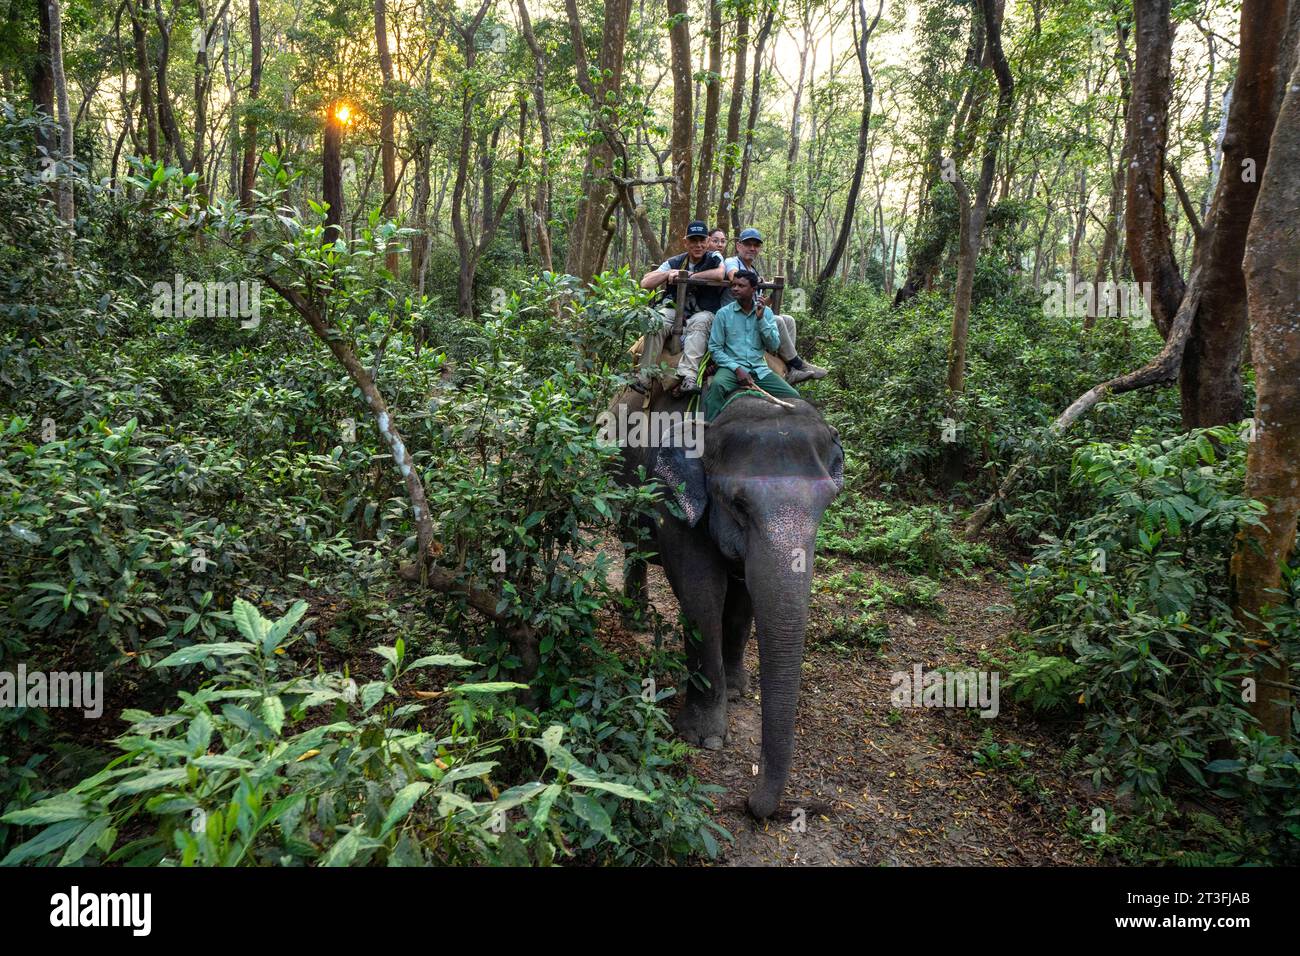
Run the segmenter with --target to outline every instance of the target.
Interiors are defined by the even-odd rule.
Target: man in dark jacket
[[[689,224],[684,240],[686,251],[670,258],[644,276],[640,284],[643,289],[664,289],[663,298],[658,311],[659,323],[645,335],[638,379],[632,387],[643,394],[647,392],[651,374],[659,363],[663,348],[674,325],[677,288],[675,284],[678,278],[687,275],[700,279],[719,280],[724,279],[722,255],[710,249],[708,228],[704,222],[694,221]],[[710,324],[720,304],[721,289],[709,287],[687,287],[684,313],[685,319],[683,356],[676,372],[682,378],[682,388],[694,390],[699,358],[706,351]]]

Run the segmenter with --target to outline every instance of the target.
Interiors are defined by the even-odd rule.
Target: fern
[[[1081,670],[1081,666],[1065,657],[1049,655],[1041,655],[1030,649],[1015,657],[1010,666],[1010,673],[1006,683],[1016,702],[1026,704],[1036,712],[1053,712],[1066,710],[1073,705],[1079,692],[1076,680]]]

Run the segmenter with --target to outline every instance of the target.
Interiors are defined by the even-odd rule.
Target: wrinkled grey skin
[[[825,508],[843,486],[844,455],[836,434],[812,406],[800,401],[793,410],[780,408],[755,397],[738,397],[706,428],[703,458],[689,458],[681,448],[623,448],[623,482],[636,484],[638,465],[666,488],[645,550],[654,549],[684,613],[702,636],[702,641],[687,641],[688,666],[709,682],[703,690],[692,680],[675,723],[676,731],[691,744],[719,750],[727,740],[727,699],[740,699],[749,689],[742,656],[752,628],[759,641],[762,735],[759,777],[747,800],[750,813],[762,819],[776,811],[790,771],[817,529]],[[625,579],[628,596],[644,602],[645,565],[637,562],[629,566]],[[659,395],[648,410],[684,410],[686,401]]]

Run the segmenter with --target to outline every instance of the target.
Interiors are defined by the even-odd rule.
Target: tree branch
[[[1201,297],[1199,267],[1188,280],[1186,290],[1161,352],[1145,366],[1095,386],[1080,396],[1057,417],[1047,429],[1048,437],[1058,437],[1107,395],[1116,395],[1150,386],[1173,383],[1177,380],[1185,348],[1191,332],[1193,318]],[[993,496],[980,505],[967,521],[963,532],[968,539],[973,538],[986,524],[998,504],[1004,500],[1032,459],[1032,455],[1025,455],[1013,466]]]

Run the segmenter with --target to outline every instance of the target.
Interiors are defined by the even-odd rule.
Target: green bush
[[[966,387],[953,410],[947,409],[947,353],[951,321],[950,295],[929,292],[896,309],[887,297],[859,283],[835,287],[823,320],[801,323],[800,339],[816,343],[816,360],[831,370],[825,379],[800,385],[802,393],[821,404],[829,420],[839,428],[846,451],[849,477],[892,496],[922,497],[938,483],[945,455],[955,449],[965,466],[963,478],[972,499],[988,496],[1015,461],[1032,454],[1034,464],[1002,511],[1018,536],[1031,541],[1041,528],[1060,534],[1071,519],[1083,516],[1084,501],[1068,483],[1071,454],[1085,442],[1129,435],[1141,422],[1177,423],[1177,402],[1171,393],[1132,395],[1101,404],[1062,441],[1047,442],[1047,425],[1078,396],[1097,383],[1141,365],[1160,347],[1154,331],[1133,329],[1120,319],[1101,318],[1085,339],[1080,320],[1046,314],[1039,296],[1021,282],[1006,283],[1007,271],[999,265],[1001,280],[985,289],[971,317]],[[981,277],[990,272],[989,261],[981,260]]]
[[[1084,708],[1083,733],[1092,749],[1086,758],[1096,784],[1114,784],[1119,794],[1133,793],[1157,818],[1170,809],[1169,790],[1176,784],[1211,787],[1207,772],[1230,775],[1220,788],[1241,798],[1247,815],[1294,823],[1294,813],[1280,813],[1295,785],[1295,753],[1262,739],[1245,704],[1244,680],[1254,672],[1249,647],[1233,617],[1228,568],[1235,535],[1244,526],[1258,523],[1265,506],[1242,496],[1246,444],[1233,428],[1200,430],[1155,444],[1143,437],[1124,445],[1090,444],[1076,454],[1072,478],[1094,500],[1093,515],[1073,524],[1064,538],[1046,538],[1027,567],[1012,566],[1018,601],[1047,660],[1065,658],[1076,666],[1058,689],[1079,690]],[[1269,622],[1287,658],[1295,659],[1298,602],[1293,575],[1291,595]],[[1275,850],[1283,856],[1295,853],[1295,844],[1284,841]],[[1238,757],[1215,759],[1225,749]]]
[[[819,550],[934,576],[951,571],[967,573],[979,566],[991,563],[992,551],[986,544],[966,541],[961,535],[953,514],[934,506],[922,505],[895,507],[884,501],[849,494],[839,496],[827,511],[819,530]]]
[[[193,234],[221,212],[194,203],[191,180],[173,169],[139,166],[128,198],[78,186],[84,225],[71,249],[35,174],[31,124],[8,113],[0,134],[0,247],[0,282],[13,292],[0,322],[0,532],[8,559],[0,571],[0,663],[102,669],[114,689],[102,725],[127,729],[108,754],[81,724],[37,711],[6,711],[0,730],[0,856],[11,862],[243,863],[650,862],[713,854],[726,834],[708,818],[712,790],[682,770],[687,748],[671,740],[659,695],[643,700],[638,677],[596,642],[597,613],[612,601],[602,549],[618,520],[650,505],[652,494],[612,484],[613,449],[598,442],[595,416],[622,382],[625,349],[646,321],[646,297],[625,272],[601,276],[589,289],[562,275],[519,280],[506,256],[489,256],[483,276],[508,283],[510,295],[479,322],[453,316],[436,295],[416,302],[381,274],[382,247],[400,233],[373,219],[353,244],[321,248],[318,222],[265,212],[264,245],[232,243],[240,212],[200,237]],[[500,589],[508,616],[528,623],[542,638],[537,712],[504,694],[517,661],[500,625],[469,616],[459,599],[414,589],[395,573],[414,548],[414,529],[401,480],[358,392],[326,347],[268,287],[256,330],[232,318],[155,317],[150,287],[182,264],[188,278],[253,279],[262,252],[330,288],[329,319],[376,377],[427,487],[443,568]],[[285,608],[301,594],[318,624],[268,652],[230,629],[250,624],[248,605]],[[451,654],[478,689],[448,687],[426,661]],[[342,700],[350,673],[370,672],[371,647],[384,657],[384,675]],[[270,195],[287,187],[293,174],[270,162]],[[132,251],[131,229],[156,247]]]
[[[487,708],[480,701],[519,686],[508,682],[448,684],[444,731],[437,734],[409,726],[427,706],[402,702],[398,685],[424,669],[474,666],[459,654],[438,654],[407,661],[403,643],[373,649],[385,660],[382,678],[360,685],[340,673],[299,674],[287,651],[298,641],[291,632],[308,608],[300,601],[276,622],[268,621],[250,604],[237,600],[232,616],[241,640],[201,644],[173,653],[158,666],[207,665],[217,672],[196,693],[181,693],[181,706],[167,713],[126,712],[131,729],[116,742],[123,754],[73,788],[3,816],[8,825],[42,828],[7,854],[0,866],[25,862],[205,866],[500,863],[548,862],[601,843],[626,850],[614,825],[621,801],[652,803],[656,797],[618,779],[625,765],[600,773],[583,764],[564,743],[565,730]],[[526,744],[537,750],[537,778],[505,786],[498,756]],[[647,742],[653,755],[657,739],[652,731]]]

